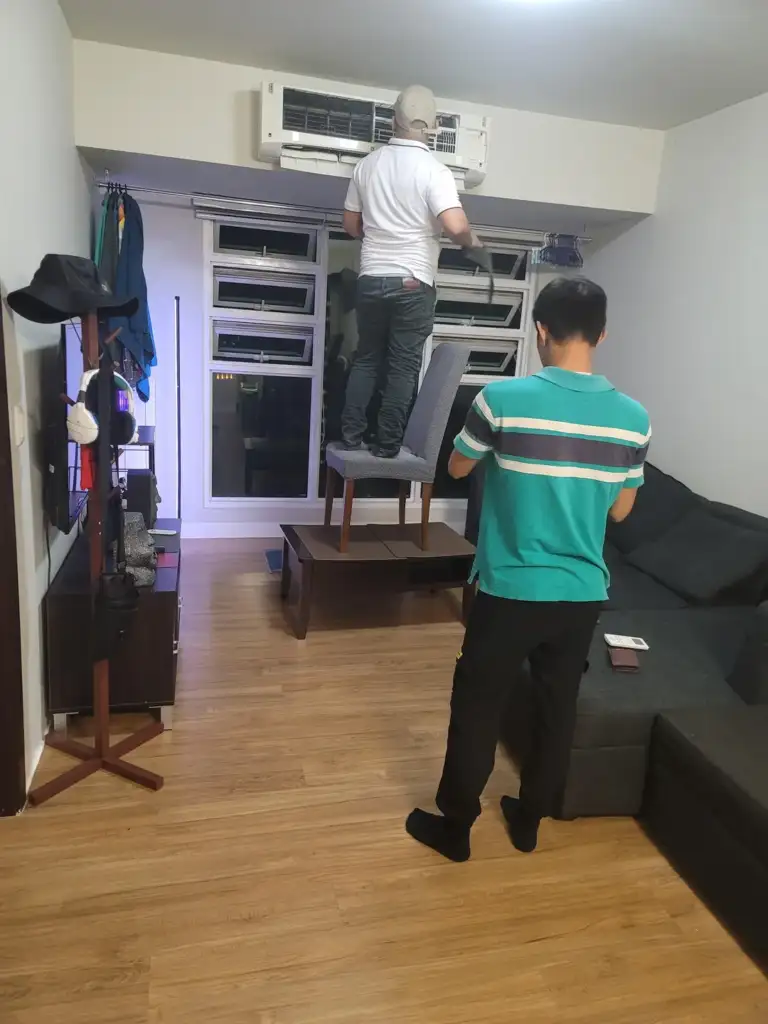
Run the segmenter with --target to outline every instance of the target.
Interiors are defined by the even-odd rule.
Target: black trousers
[[[520,801],[526,811],[537,818],[552,815],[565,785],[575,724],[578,690],[602,603],[527,602],[502,599],[478,592],[472,607],[464,641],[455,669],[446,757],[437,796],[437,806],[445,816],[470,826],[481,813],[480,797],[492,771],[502,715],[509,687],[528,658],[533,677],[535,700],[532,743],[521,773]]]
[[[398,277],[360,277],[358,281],[356,309],[359,343],[347,386],[345,407],[342,416],[342,437],[347,444],[356,445],[362,441],[368,424],[367,410],[377,385],[382,384],[382,396],[377,429],[377,445],[388,453],[397,453],[401,445],[409,412],[416,390],[424,345],[433,328],[435,299],[435,288],[417,280]]]

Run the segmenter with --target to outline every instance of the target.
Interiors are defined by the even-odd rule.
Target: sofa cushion
[[[737,694],[748,704],[757,704],[768,705],[768,601],[751,611],[748,621],[746,636],[741,646],[732,670],[728,676],[728,682]]]
[[[606,611],[601,615],[590,650],[589,665],[581,683],[574,748],[634,746],[648,743],[654,719],[661,710],[674,708],[743,705],[727,681],[749,628],[751,612],[729,609],[686,609],[678,611]],[[613,671],[606,654],[605,633],[640,636],[649,644],[649,652],[639,652],[640,671],[631,675]]]
[[[654,737],[654,749],[661,747],[678,763],[691,785],[704,795],[711,810],[726,826],[730,834],[752,850],[757,859],[768,864],[768,707],[741,707],[726,709],[703,709],[666,712],[659,720]]]
[[[639,489],[633,510],[623,523],[608,523],[607,538],[621,553],[628,553],[636,548],[661,536],[687,513],[700,504],[702,500],[686,486],[650,464],[645,465],[645,484]]]
[[[735,525],[760,532],[768,533],[768,518],[759,515],[724,503],[711,501],[706,503],[706,507],[718,518]]]
[[[711,602],[721,593],[761,574],[768,565],[768,534],[738,527],[714,516],[704,507],[691,510],[662,536],[635,549],[628,554],[627,560],[634,566],[689,600],[702,603]]]
[[[630,564],[620,552],[610,544],[605,545],[604,555],[610,574],[610,583],[608,591],[608,609],[636,609],[659,610],[685,608],[686,604],[684,599],[645,573]]]

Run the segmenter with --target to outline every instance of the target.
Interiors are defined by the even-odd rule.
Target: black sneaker
[[[397,458],[400,452],[400,449],[388,449],[377,446],[373,446],[371,449],[371,454],[378,458],[387,459],[393,459]]]
[[[366,446],[362,441],[352,442],[344,440],[340,442],[342,449],[349,451],[360,451],[365,450]]]

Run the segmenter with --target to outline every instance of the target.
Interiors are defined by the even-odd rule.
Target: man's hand
[[[609,511],[609,516],[612,521],[619,523],[626,519],[632,510],[638,492],[638,488],[624,488],[619,494]]]
[[[472,459],[466,456],[454,449],[449,459],[448,468],[449,475],[454,479],[460,479],[466,477],[474,469],[477,464],[478,460]]]
[[[464,248],[472,247],[480,244],[479,240],[473,231],[462,207],[458,206],[444,211],[438,217],[443,230],[453,242]]]
[[[478,242],[478,244],[468,247],[464,247],[463,251],[466,256],[479,267],[487,273],[493,275],[492,253]]]

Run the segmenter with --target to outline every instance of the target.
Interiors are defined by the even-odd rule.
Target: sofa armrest
[[[768,704],[768,601],[755,608],[747,634],[728,681],[736,693],[748,704]]]

